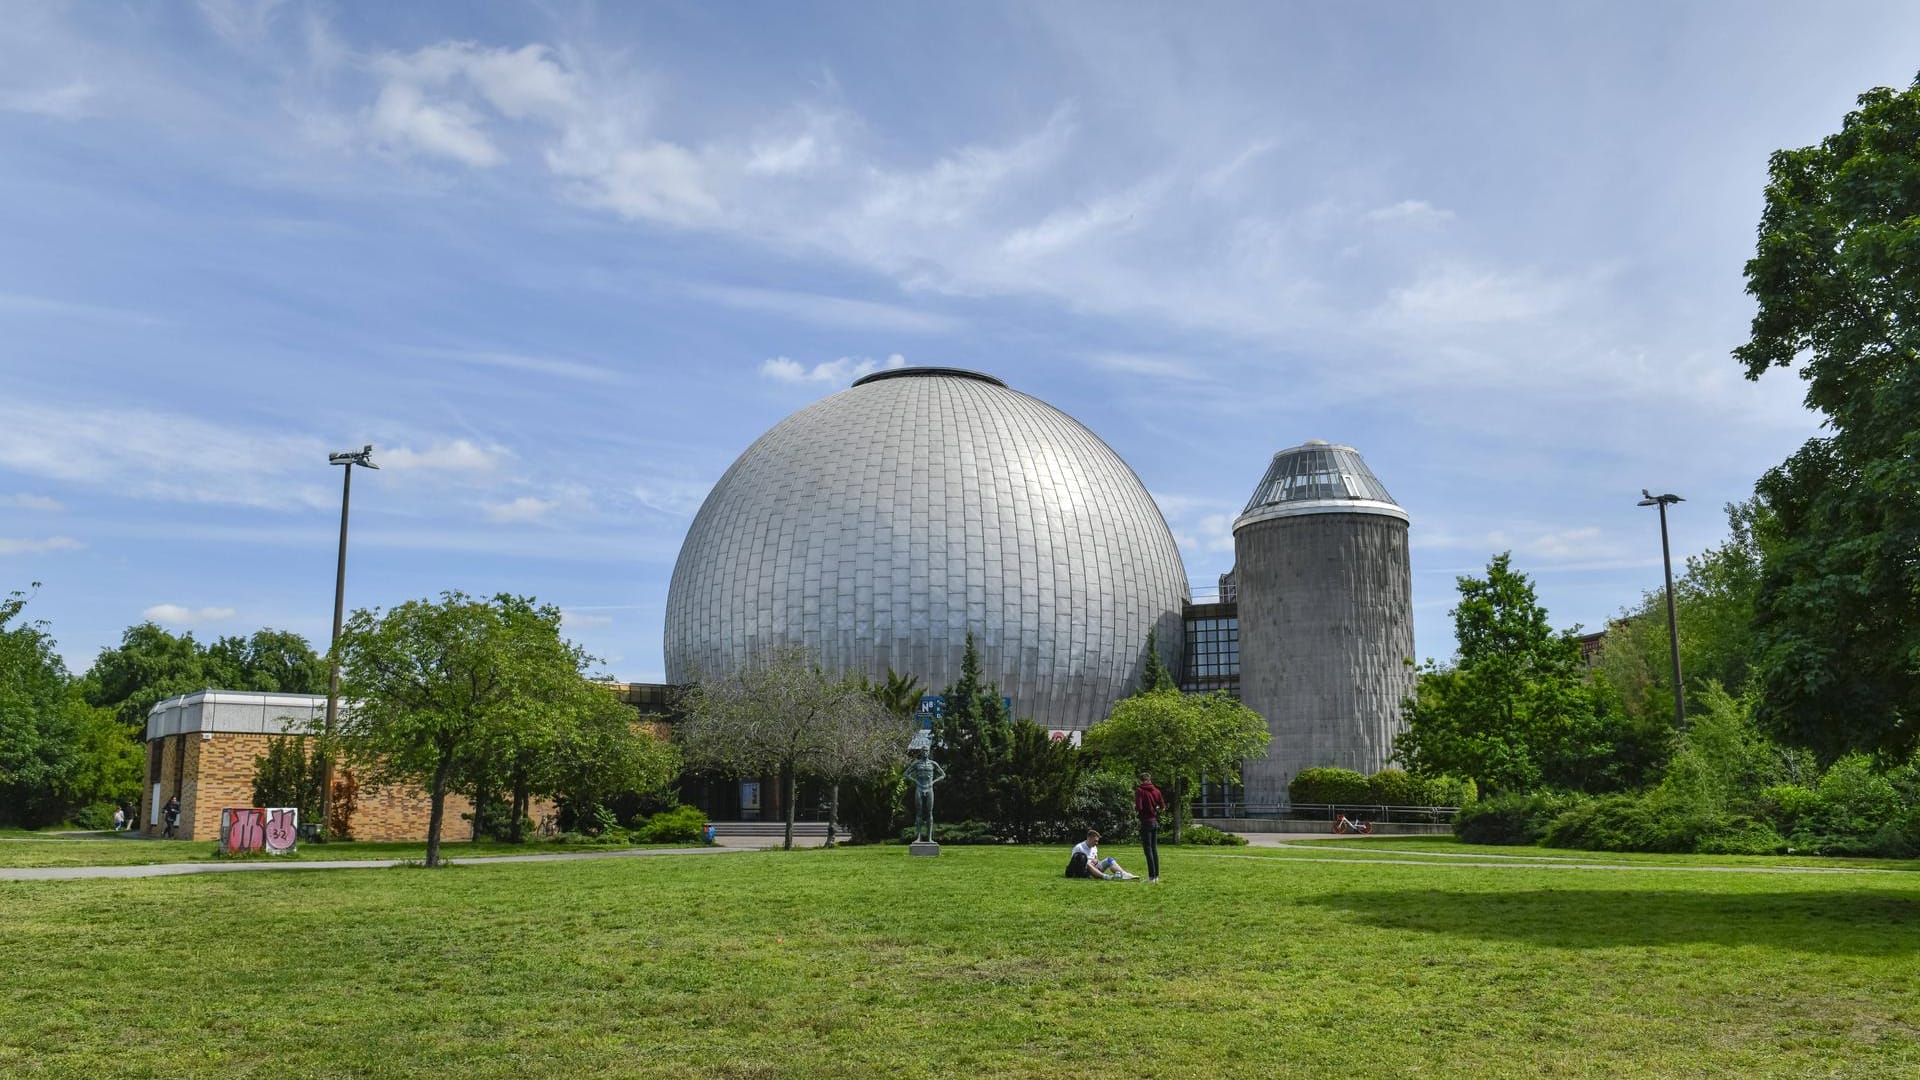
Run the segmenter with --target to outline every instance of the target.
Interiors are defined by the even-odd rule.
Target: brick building
[[[222,808],[253,806],[252,792],[256,758],[264,756],[273,736],[312,731],[325,712],[325,696],[204,690],[159,702],[150,713],[146,734],[145,805],[140,816],[150,834],[160,832],[161,809],[169,798],[178,797],[181,805],[180,836],[186,839],[217,839]],[[361,787],[350,827],[357,840],[394,841],[424,840],[431,806],[423,790]],[[462,796],[448,795],[443,840],[467,839],[461,815],[471,813],[471,803]]]

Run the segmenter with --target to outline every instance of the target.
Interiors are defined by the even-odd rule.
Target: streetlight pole
[[[361,450],[329,453],[329,464],[344,466],[342,500],[331,642],[329,652],[329,677],[326,710],[323,730],[322,753],[326,755],[320,797],[321,829],[327,826],[331,805],[331,789],[333,785],[333,755],[331,742],[336,726],[338,706],[339,676],[338,644],[343,622],[345,576],[351,484],[354,465],[376,470],[380,467],[371,461],[372,445],[367,443]]]
[[[1685,499],[1674,494],[1654,495],[1643,487],[1643,498],[1637,506],[1657,506],[1660,518],[1665,584],[1666,605],[1669,629],[1676,731],[1685,729],[1684,700],[1677,632],[1677,623],[1667,523],[1667,507]]]

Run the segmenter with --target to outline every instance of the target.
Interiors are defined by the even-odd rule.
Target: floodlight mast
[[[1643,498],[1637,505],[1644,507],[1657,505],[1660,517],[1666,600],[1669,629],[1676,730],[1685,730],[1684,698],[1677,632],[1677,622],[1669,546],[1666,510],[1668,506],[1686,500],[1675,494],[1654,495],[1643,487]]]
[[[380,467],[371,460],[373,444],[366,444],[358,451],[330,452],[329,464],[344,466],[343,487],[331,642],[329,652],[328,690],[321,751],[325,756],[320,797],[320,826],[324,831],[330,815],[334,762],[334,748],[331,741],[336,727],[338,704],[339,672],[338,644],[343,622],[343,606],[351,480],[355,466],[373,469]]]

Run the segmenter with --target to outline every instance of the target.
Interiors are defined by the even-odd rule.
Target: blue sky
[[[1075,5],[322,5],[213,3],[14,6],[0,35],[0,589],[45,583],[33,605],[76,668],[143,615],[206,638],[271,624],[326,642],[340,481],[325,452],[372,442],[383,471],[356,476],[348,604],[386,605],[452,588],[534,594],[567,610],[569,632],[623,678],[659,679],[666,581],[693,510],[736,454],[781,417],[890,359],[983,369],[1079,418],[1133,464],[1174,526],[1197,591],[1231,565],[1230,523],[1276,449],[1316,437],[1355,444],[1412,517],[1418,651],[1450,653],[1453,578],[1510,547],[1560,624],[1597,624],[1660,580],[1657,523],[1634,504],[1643,485],[1687,495],[1674,520],[1676,553],[1699,551],[1724,535],[1720,509],[1817,428],[1789,374],[1749,384],[1729,356],[1752,312],[1742,289],[1769,153],[1829,134],[1862,89],[1908,83],[1920,58],[1920,9],[1911,5],[1433,4]]]

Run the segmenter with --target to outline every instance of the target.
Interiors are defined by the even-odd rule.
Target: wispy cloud
[[[95,87],[82,79],[54,86],[5,90],[0,90],[0,111],[22,113],[64,120],[78,120],[93,114],[93,105],[97,92]]]
[[[945,314],[892,304],[806,292],[725,286],[691,286],[688,291],[694,296],[736,308],[767,312],[818,325],[904,333],[945,333],[961,329],[965,324],[961,319]]]
[[[896,353],[881,361],[865,358],[843,357],[809,366],[783,356],[766,360],[761,366],[761,374],[776,381],[792,383],[814,382],[844,385],[855,379],[878,370],[904,367],[907,363],[905,357]]]
[[[11,495],[0,495],[0,505],[14,506],[23,509],[47,512],[59,512],[65,509],[64,504],[52,497],[23,493]]]
[[[417,354],[459,363],[476,365],[576,381],[596,383],[616,383],[626,378],[618,371],[592,363],[555,357],[519,354],[510,352],[432,348],[414,348],[406,351]]]
[[[42,554],[60,551],[80,550],[86,546],[79,541],[70,537],[59,536],[37,539],[0,537],[0,556],[31,554]]]
[[[1123,352],[1100,352],[1088,356],[1087,361],[1091,366],[1107,371],[1156,379],[1196,382],[1211,380],[1211,376],[1199,365],[1189,360],[1179,357]]]
[[[488,520],[501,523],[520,523],[541,521],[551,514],[559,504],[557,500],[543,499],[532,496],[521,496],[506,502],[486,504],[483,508]]]
[[[1419,226],[1435,225],[1451,220],[1455,215],[1450,211],[1439,208],[1424,200],[1408,199],[1388,205],[1374,208],[1361,214],[1361,221],[1372,224]]]
[[[503,447],[492,445],[483,446],[467,439],[455,439],[428,445],[418,450],[404,445],[388,450],[376,450],[374,459],[383,468],[390,468],[400,471],[470,473],[484,473],[492,471],[512,455]]]
[[[189,626],[221,622],[232,619],[237,613],[235,608],[214,606],[194,608],[169,603],[150,606],[143,611],[143,617],[154,622],[171,626]]]
[[[614,619],[611,615],[598,614],[562,608],[561,624],[563,629],[576,630],[605,627],[613,624]]]

